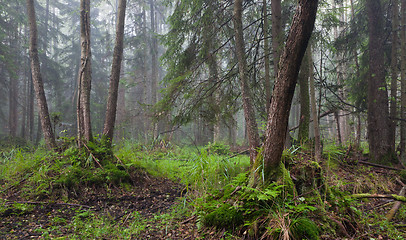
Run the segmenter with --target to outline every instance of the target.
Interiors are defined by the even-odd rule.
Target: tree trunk
[[[126,0],[120,0],[118,7],[118,16],[116,26],[116,36],[112,67],[110,79],[109,93],[107,102],[106,119],[104,125],[103,136],[104,134],[111,143],[113,139],[117,108],[118,91],[119,85],[121,66],[123,55],[123,46],[124,32],[125,18],[126,4]]]
[[[56,144],[52,128],[44,89],[40,71],[40,66],[38,54],[37,43],[37,27],[35,13],[34,4],[34,0],[27,0],[27,7],[28,17],[30,29],[30,51],[31,67],[33,82],[34,87],[40,116],[42,130],[44,135],[45,141],[48,148],[52,149],[56,148]]]
[[[400,115],[401,119],[405,119],[406,115],[406,59],[406,26],[403,24],[406,24],[406,0],[402,0],[401,3],[401,103],[400,101],[401,106],[401,110]],[[400,125],[400,156],[402,163],[406,163],[406,122],[401,120]]]
[[[152,65],[151,76],[151,105],[155,105],[157,103],[158,83],[158,61],[157,63],[158,48],[157,39],[155,35],[156,33],[156,28],[155,9],[154,0],[149,0],[150,6],[151,28],[151,61]],[[158,123],[154,122],[152,126],[152,131],[153,137],[155,140],[158,136]]]
[[[304,144],[308,142],[309,138],[310,111],[309,87],[309,54],[305,54],[304,59],[303,57],[302,63],[299,74],[298,79],[300,90],[300,109],[299,128],[298,139],[300,144]]]
[[[311,112],[313,121],[314,137],[315,154],[315,158],[317,162],[321,162],[322,155],[321,142],[319,124],[319,118],[317,113],[316,98],[316,94],[315,83],[313,73],[313,61],[311,45],[309,45],[308,48],[307,52],[309,61],[309,74],[310,78],[309,82],[310,86],[310,90]]]
[[[78,104],[77,102],[78,139],[79,147],[81,147],[83,140],[87,142],[92,140],[91,118],[90,113],[90,103],[91,81],[91,59],[90,36],[90,0],[81,0],[80,5],[81,38],[81,64],[78,81]]]
[[[263,24],[264,45],[264,54],[265,74],[264,85],[265,89],[266,103],[266,111],[268,111],[270,106],[271,96],[271,87],[270,72],[270,68],[269,47],[269,38],[268,40],[269,32],[269,24],[268,17],[267,4],[267,0],[263,0],[263,19],[264,17]]]
[[[399,22],[398,15],[399,13],[398,0],[393,0],[392,7],[392,41],[391,64],[391,83],[390,114],[390,138],[392,151],[395,151],[396,128],[397,108],[397,93],[398,89],[397,85],[398,75],[398,49],[399,45],[398,34]]]
[[[284,51],[281,57],[278,73],[278,77],[275,84],[267,123],[266,138],[263,155],[265,180],[273,181],[278,178],[280,167],[282,154],[287,130],[289,114],[299,71],[301,63],[314,27],[318,4],[318,0],[299,0],[295,15],[294,15],[291,28],[289,33]]]
[[[388,101],[385,78],[384,61],[384,52],[383,48],[384,42],[383,36],[384,31],[383,24],[383,14],[380,0],[367,0],[366,5],[369,22],[369,75],[370,73],[368,84],[368,135],[371,159],[378,162],[384,162],[391,161],[393,156],[391,149],[391,142],[389,138],[389,120]]]
[[[252,167],[257,155],[257,149],[260,143],[257,124],[255,117],[255,111],[252,102],[252,98],[248,78],[249,78],[248,74],[247,67],[245,52],[245,45],[243,36],[242,15],[242,4],[243,0],[235,0],[234,4],[233,21],[234,25],[235,41],[236,55],[237,55],[239,74],[241,87],[243,106],[247,129],[250,152],[250,162]]]
[[[281,48],[283,43],[283,36],[281,20],[281,0],[271,0],[272,22],[272,39],[273,57],[274,69],[275,79],[277,79],[280,57]]]

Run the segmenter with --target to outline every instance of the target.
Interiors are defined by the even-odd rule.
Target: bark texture
[[[30,29],[30,46],[29,48],[30,56],[32,77],[33,81],[34,89],[37,100],[41,125],[47,147],[51,149],[56,148],[56,144],[50,118],[45,94],[41,75],[37,44],[37,28],[35,12],[34,4],[34,0],[27,0],[27,6],[28,18]]]
[[[397,85],[398,75],[398,51],[399,39],[398,35],[399,23],[399,19],[398,15],[399,13],[398,0],[393,0],[392,11],[392,41],[391,64],[391,84],[390,115],[390,135],[391,147],[393,151],[395,150],[396,128],[397,108],[397,93],[398,89]]]
[[[242,4],[243,0],[236,0],[234,3],[233,21],[234,25],[235,39],[236,52],[238,63],[240,81],[242,96],[244,112],[247,128],[250,152],[250,159],[251,165],[253,165],[257,155],[257,149],[260,143],[257,124],[255,117],[255,111],[252,102],[252,98],[250,89],[248,81],[249,76],[248,75],[246,59],[245,52],[245,46],[243,34],[242,17]]]
[[[369,22],[369,68],[370,74],[368,82],[368,136],[371,160],[380,162],[390,160],[391,150],[389,127],[389,116],[387,91],[385,79],[384,60],[384,51],[383,46],[384,40],[382,35],[384,31],[383,24],[383,14],[380,0],[366,0],[366,6]]]
[[[318,0],[299,0],[284,50],[280,60],[278,75],[274,88],[267,125],[266,136],[266,140],[263,153],[264,169],[265,178],[271,181],[275,180],[272,170],[277,171],[279,164],[280,166],[288,124],[289,113],[301,63],[314,27],[318,4]]]
[[[116,35],[115,46],[113,56],[113,60],[110,79],[109,93],[108,97],[106,113],[106,117],[104,125],[103,135],[105,135],[110,142],[113,140],[115,123],[116,121],[117,103],[121,66],[123,55],[123,46],[125,18],[126,4],[126,0],[120,0],[118,7],[118,14],[116,26]]]

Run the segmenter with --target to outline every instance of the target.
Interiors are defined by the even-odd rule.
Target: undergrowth
[[[166,227],[184,217],[194,217],[203,237],[214,229],[225,236],[234,236],[234,240],[242,237],[254,239],[328,239],[351,238],[364,231],[364,237],[374,238],[378,236],[387,236],[391,239],[403,239],[406,235],[402,230],[391,223],[386,222],[381,213],[373,211],[364,211],[364,202],[350,198],[351,194],[364,192],[377,193],[393,192],[395,186],[390,184],[390,176],[370,173],[370,167],[358,166],[351,159],[348,149],[329,144],[324,147],[322,164],[315,162],[310,149],[303,147],[293,147],[284,151],[283,161],[293,178],[297,191],[289,194],[282,185],[271,184],[260,189],[248,186],[247,175],[249,168],[249,157],[245,155],[234,156],[227,145],[219,143],[211,143],[197,150],[193,147],[181,147],[165,142],[142,145],[129,140],[124,141],[112,149],[101,142],[89,143],[82,150],[73,145],[73,139],[65,139],[62,152],[51,152],[41,148],[12,147],[8,146],[0,152],[0,196],[10,191],[18,191],[22,198],[40,200],[44,199],[69,201],[75,193],[84,188],[120,188],[124,191],[132,189],[134,181],[134,172],[143,171],[157,177],[163,177],[182,183],[185,187],[183,197],[170,213],[147,220],[135,212],[127,213],[125,222],[120,222],[105,215],[98,215],[90,210],[79,210],[72,222],[62,218],[55,218],[53,226],[35,230],[44,237],[50,237],[62,225],[69,228],[73,233],[69,239],[92,238],[134,238],[154,221]],[[31,205],[17,204],[8,205],[2,200],[0,204],[0,214],[10,210],[12,214],[23,214],[30,211]],[[395,221],[401,224],[405,216],[403,207]],[[310,192],[305,186],[311,184]]]

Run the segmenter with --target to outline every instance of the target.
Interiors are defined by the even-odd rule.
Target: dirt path
[[[67,203],[46,201],[38,202],[25,200],[18,197],[18,192],[9,192],[0,198],[8,201],[3,206],[6,210],[0,212],[0,239],[30,239],[66,237],[68,240],[70,235],[78,234],[80,227],[76,224],[99,219],[107,219],[112,226],[111,231],[115,229],[126,229],[140,227],[139,231],[131,236],[132,239],[195,239],[198,233],[193,220],[182,223],[185,219],[180,218],[166,217],[167,213],[175,211],[172,208],[184,190],[183,186],[166,179],[149,176],[144,173],[137,177],[135,186],[125,191],[121,188],[112,187],[107,189],[103,188],[84,189],[79,193],[71,193],[72,197]]]

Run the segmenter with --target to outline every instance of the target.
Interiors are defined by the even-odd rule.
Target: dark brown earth
[[[185,192],[183,186],[167,179],[150,176],[144,172],[137,175],[135,186],[125,190],[111,186],[107,192],[105,187],[84,188],[81,192],[71,193],[72,197],[67,202],[51,201],[27,201],[19,197],[19,192],[9,191],[4,196],[0,196],[0,199],[6,200],[6,206],[11,205],[3,213],[0,219],[0,239],[41,239],[47,237],[52,239],[60,237],[68,237],[76,232],[70,223],[78,216],[99,218],[106,217],[121,227],[127,227],[135,221],[143,219],[148,222],[145,229],[138,234],[133,236],[132,239],[196,239],[198,235],[194,219],[175,219],[164,223],[160,220],[153,220],[162,214],[174,211],[172,207]],[[15,208],[15,203],[23,203],[26,209]],[[86,216],[86,212],[91,212],[91,216]],[[46,234],[40,229],[47,229]],[[133,219],[136,214],[139,218]]]

